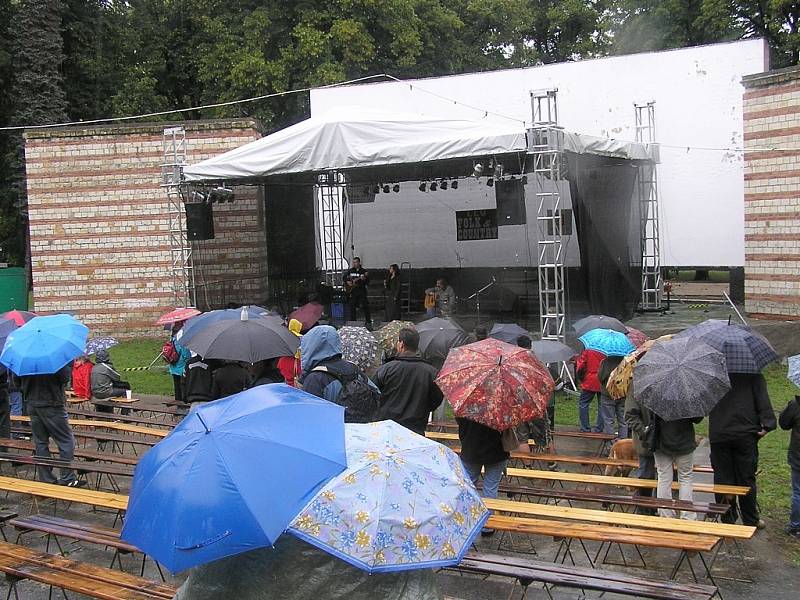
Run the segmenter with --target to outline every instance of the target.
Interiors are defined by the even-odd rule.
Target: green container
[[[28,306],[28,295],[27,280],[24,268],[17,267],[13,268],[0,268],[0,312],[4,312],[15,309],[22,310],[27,310]]]

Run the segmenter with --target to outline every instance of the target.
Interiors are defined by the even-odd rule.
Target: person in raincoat
[[[284,381],[289,385],[293,387],[297,387],[297,380],[301,373],[300,351],[299,346],[294,356],[289,356],[279,357],[277,361],[277,368],[283,376]],[[302,323],[296,319],[290,319],[288,326],[289,331],[298,337],[301,337]]]
[[[185,403],[185,381],[184,379],[186,366],[191,356],[191,352],[177,341],[177,335],[184,325],[185,321],[180,321],[173,324],[171,331],[171,342],[177,355],[177,360],[168,364],[168,370],[173,379],[174,391],[174,398],[177,403]]]
[[[579,409],[580,432],[587,432],[593,431],[598,432],[602,431],[604,425],[601,407],[599,403],[596,421],[593,430],[590,426],[590,411],[592,402],[596,396],[600,396],[601,386],[598,376],[598,372],[605,355],[595,350],[584,349],[576,359],[575,371],[580,381],[580,396],[578,401]]]
[[[72,390],[77,397],[87,399],[91,399],[92,395],[91,386],[91,374],[94,366],[91,360],[88,356],[80,356],[73,361],[71,383],[72,381]]]
[[[800,396],[796,396],[787,405],[779,416],[779,424],[782,429],[791,431],[790,443],[787,452],[787,458],[791,471],[791,508],[789,524],[786,530],[787,534],[800,539]]]
[[[652,436],[653,431],[652,424],[652,413],[641,405],[634,397],[633,388],[633,383],[630,383],[625,399],[624,410],[624,417],[632,437],[634,447],[638,455],[639,467],[636,476],[640,479],[654,479],[656,475],[655,461],[652,448],[653,443]],[[652,490],[648,488],[638,488],[635,494],[646,497],[652,497]],[[642,508],[636,512],[647,514],[652,514],[652,509]]]

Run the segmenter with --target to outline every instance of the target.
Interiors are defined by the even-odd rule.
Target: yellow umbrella
[[[655,340],[647,340],[640,346],[624,357],[620,363],[611,373],[606,384],[606,389],[611,397],[615,400],[620,400],[626,396],[633,377],[634,368],[638,361],[657,341],[663,341],[671,339],[673,335],[664,335]]]

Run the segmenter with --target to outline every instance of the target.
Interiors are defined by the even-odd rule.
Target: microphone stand
[[[492,281],[477,291],[467,298],[468,300],[472,299],[476,299],[477,321],[477,325],[480,325],[480,294],[484,292],[496,284],[496,279],[492,276]]]

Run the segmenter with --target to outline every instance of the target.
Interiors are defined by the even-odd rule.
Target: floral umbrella
[[[453,408],[456,416],[467,418],[502,432],[523,422],[542,417],[545,413],[547,402],[554,389],[554,381],[547,369],[529,350],[489,338],[478,342],[452,349],[445,362],[436,381]]]
[[[628,327],[626,335],[628,338],[637,348],[643,345],[649,338],[645,333],[639,330],[634,328]]]
[[[415,325],[409,321],[393,320],[377,330],[374,334],[382,350],[388,353],[393,351],[398,340],[399,331],[404,328],[408,328],[415,329]]]
[[[366,370],[375,365],[379,355],[379,345],[377,341],[370,331],[363,327],[351,326],[345,326],[337,330],[342,344],[342,354],[344,359],[354,363],[364,370]]]
[[[88,340],[86,344],[85,351],[86,355],[94,354],[100,350],[107,350],[112,347],[117,345],[118,341],[112,337],[96,337]]]
[[[155,323],[159,325],[170,325],[178,322],[185,321],[202,313],[194,307],[187,307],[185,308],[178,308],[162,315],[159,318]]]
[[[348,468],[323,487],[290,525],[288,532],[355,566],[371,573],[451,566],[459,562],[490,515],[463,469],[460,459],[450,450],[391,421],[366,424],[345,423],[345,442]]]

